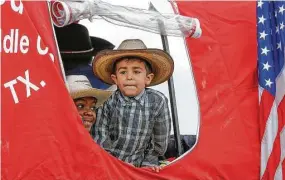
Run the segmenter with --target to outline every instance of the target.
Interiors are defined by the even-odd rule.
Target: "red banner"
[[[1,6],[2,19],[1,28],[1,122],[1,154],[2,158],[1,165],[1,175],[3,180],[22,179],[20,180],[59,179],[137,179],[156,178],[159,176],[153,173],[148,169],[138,169],[122,162],[110,155],[95,143],[83,126],[72,100],[65,86],[59,67],[57,51],[52,28],[47,4],[46,2],[18,1],[2,1]]]
[[[183,14],[198,17],[202,26],[203,34],[201,39],[187,41],[191,49],[190,53],[200,101],[201,113],[201,124],[198,143],[194,150],[178,161],[166,167],[158,174],[153,172],[149,169],[135,168],[118,160],[107,153],[94,142],[82,125],[76,110],[65,86],[59,67],[57,51],[49,14],[46,2],[1,1],[1,8],[2,19],[1,26],[1,112],[1,130],[2,180],[23,179],[27,180],[52,179],[166,179],[257,179],[259,174],[259,140],[257,116],[257,108],[258,104],[257,95],[256,56],[256,28],[255,19],[248,12],[255,11],[255,2],[229,2],[225,3],[209,2],[191,2],[179,3],[179,8]]]
[[[179,1],[178,5],[181,15],[197,17],[200,21],[203,32],[201,38],[197,39],[187,39],[187,43],[191,57],[191,61],[196,82],[201,111],[201,123],[197,148],[189,155],[188,161],[192,168],[193,179],[259,179],[260,149],[259,131],[258,110],[259,110],[258,97],[257,63],[256,16],[256,2],[201,2]]]

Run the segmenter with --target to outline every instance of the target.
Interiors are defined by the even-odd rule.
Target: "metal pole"
[[[177,154],[178,156],[182,155],[182,149],[180,135],[179,125],[178,121],[178,117],[176,101],[174,83],[172,75],[168,81],[168,85],[170,101],[171,108],[172,120],[173,125],[175,142],[177,147]],[[164,25],[162,21],[158,20],[158,25],[160,29],[161,34],[161,38],[163,47],[163,50],[170,54],[168,39],[164,30]],[[158,12],[157,10],[151,2],[149,4],[149,10],[155,11]]]
[[[171,111],[173,124],[174,136],[177,148],[177,154],[178,156],[182,155],[183,152],[182,151],[181,141],[180,134],[178,118],[177,108],[175,92],[173,77],[172,75],[168,81],[169,97],[170,97]],[[164,51],[166,51],[169,55],[170,53],[168,41],[168,40],[167,36],[163,35],[161,35],[162,42]]]

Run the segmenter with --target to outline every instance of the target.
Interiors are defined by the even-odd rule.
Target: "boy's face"
[[[80,116],[81,116],[84,127],[85,127],[89,132],[92,126],[95,122],[96,118],[96,111],[95,113],[96,107],[95,108],[97,102],[96,98],[92,97],[82,97],[84,98],[79,98],[74,100],[74,102],[76,106]]]
[[[153,79],[154,74],[152,73],[147,74],[147,69],[146,71],[145,63],[141,60],[133,58],[131,59],[127,58],[129,59],[124,59],[120,61],[116,64],[115,74],[112,74],[111,77],[118,87],[123,95],[130,97],[133,97],[138,95],[143,91],[146,86],[150,84],[152,79]]]

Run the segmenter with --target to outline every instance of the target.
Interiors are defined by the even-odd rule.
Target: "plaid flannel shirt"
[[[104,103],[103,107],[98,110],[95,125],[94,133],[95,141],[103,147],[107,151],[114,156],[124,161],[132,164],[138,167],[143,166],[150,166],[158,164],[158,156],[164,155],[167,148],[171,125],[171,121],[167,98],[160,92],[152,89],[146,88],[142,93],[137,96],[132,98],[124,96],[118,90]]]

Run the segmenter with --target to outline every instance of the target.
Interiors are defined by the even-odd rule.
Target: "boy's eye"
[[[139,71],[134,71],[135,75],[136,74],[142,73]]]
[[[125,73],[126,75],[126,71],[120,71],[119,73],[124,75]]]
[[[84,105],[82,104],[76,104],[77,109],[83,109],[84,107]]]
[[[95,112],[96,110],[96,106],[95,105],[90,108],[90,109]]]

